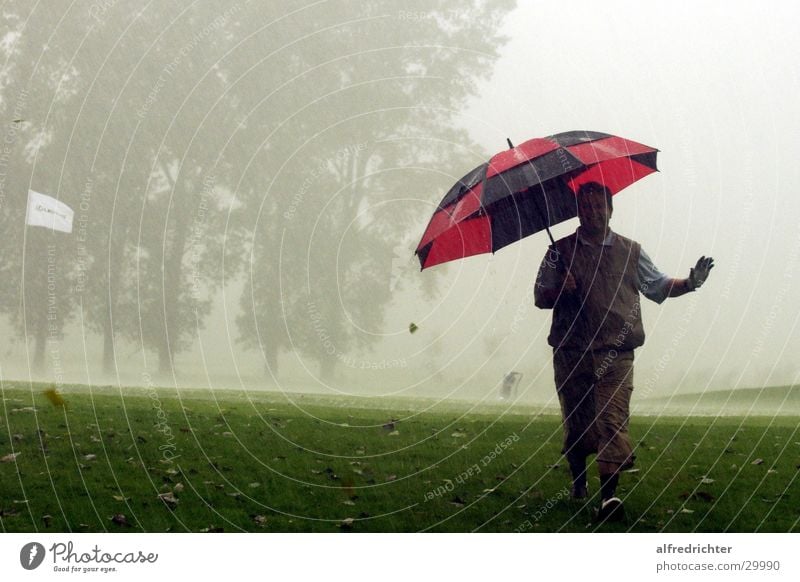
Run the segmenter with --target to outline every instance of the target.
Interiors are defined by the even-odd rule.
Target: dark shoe
[[[624,520],[625,514],[622,501],[617,497],[612,497],[606,500],[603,500],[600,508],[598,512],[597,520],[602,523],[607,522],[619,522]]]
[[[581,485],[573,484],[571,491],[571,498],[575,500],[584,499],[588,496],[588,489],[586,484]]]

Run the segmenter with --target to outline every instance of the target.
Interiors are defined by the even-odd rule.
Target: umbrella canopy
[[[520,239],[578,215],[575,194],[583,183],[597,182],[606,186],[615,194],[634,182],[657,170],[656,161],[657,149],[605,133],[586,131],[570,131],[543,138],[536,138],[495,155],[486,163],[474,169],[455,184],[439,204],[416,250],[422,269],[453,260],[483,253],[494,252]]]

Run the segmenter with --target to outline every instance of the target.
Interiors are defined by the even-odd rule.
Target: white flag
[[[56,199],[46,195],[30,190],[29,189],[26,219],[26,224],[33,226],[40,226],[67,233],[71,233],[73,221],[74,213],[70,207]]]

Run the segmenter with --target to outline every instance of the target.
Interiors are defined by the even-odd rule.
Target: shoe
[[[585,499],[588,495],[588,488],[586,484],[580,485],[573,484],[571,491],[571,498],[575,500]]]
[[[603,500],[597,516],[597,520],[602,523],[605,522],[619,522],[624,520],[625,514],[622,501],[617,497],[612,497],[606,500]]]

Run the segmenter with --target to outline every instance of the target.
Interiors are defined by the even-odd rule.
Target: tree
[[[293,63],[284,66],[285,74],[261,77],[270,80],[281,123],[277,128],[271,120],[277,108],[264,108],[252,123],[261,127],[252,150],[259,148],[258,171],[244,176],[254,197],[247,200],[250,256],[238,323],[243,345],[262,349],[268,369],[274,373],[279,352],[292,349],[319,362],[322,380],[332,378],[337,362],[346,361],[352,350],[365,350],[375,341],[394,290],[390,282],[394,250],[412,233],[417,234],[430,209],[398,201],[445,190],[460,176],[446,175],[439,168],[473,168],[483,157],[464,131],[454,129],[454,118],[474,89],[476,80],[486,75],[501,40],[496,32],[497,15],[511,8],[511,2],[433,3],[406,4],[400,13],[393,2],[379,1],[359,5],[359,17],[341,14],[341,6],[323,6],[308,27],[314,29],[314,43],[293,48]],[[392,205],[391,220],[378,216],[387,205]]]

